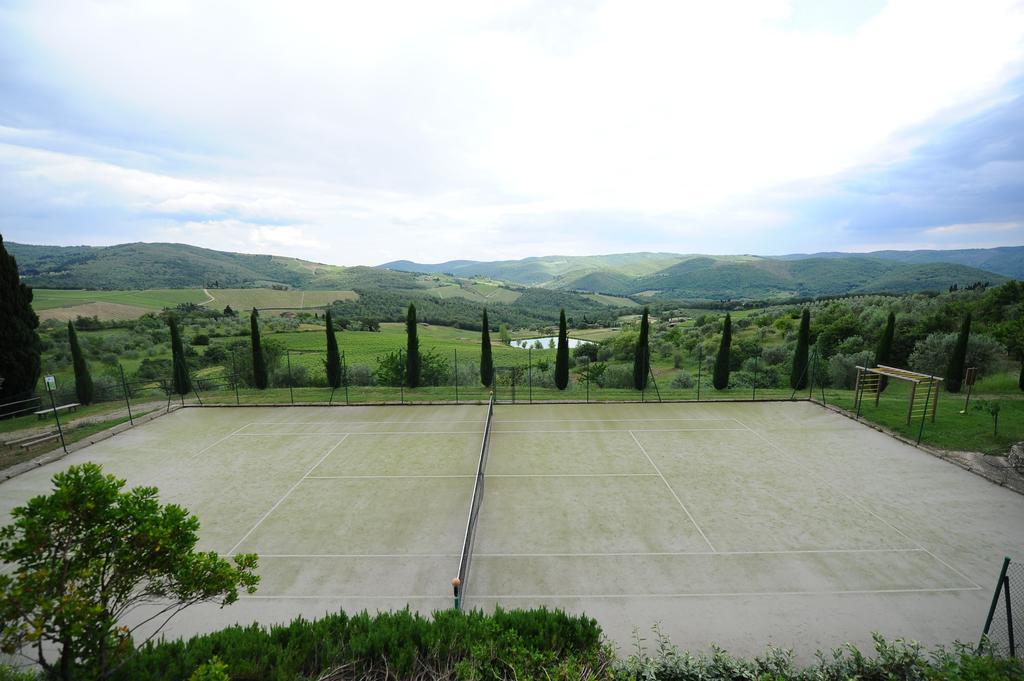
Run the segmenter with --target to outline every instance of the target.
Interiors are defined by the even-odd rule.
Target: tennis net
[[[492,393],[489,402],[475,483],[458,574],[459,582],[460,607],[464,607],[467,590],[471,560],[476,530],[484,489],[485,470],[488,456],[491,427],[493,417],[494,397]]]

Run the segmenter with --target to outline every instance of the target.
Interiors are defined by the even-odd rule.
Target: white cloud
[[[905,143],[891,143],[900,132],[951,109],[985,106],[1021,66],[1024,12],[1018,2],[895,0],[853,31],[833,33],[787,30],[785,20],[793,10],[785,0],[726,0],[715,4],[618,0],[572,3],[382,2],[68,3],[43,1],[0,12],[0,35],[18,35],[20,66],[39,90],[60,102],[67,115],[36,130],[0,122],[0,194],[92,206],[114,204],[158,226],[151,236],[204,244],[261,244],[288,253],[326,252],[331,262],[373,262],[390,258],[515,257],[563,249],[630,250],[678,243],[720,252],[773,243],[770,234],[787,216],[755,205],[759,191],[796,180],[827,176],[869,161],[884,163],[909,153]],[[652,231],[636,230],[629,244],[595,243],[584,220],[560,223],[565,233],[529,227],[584,213],[593,216],[633,216]],[[41,148],[83,139],[89,145],[63,154]]]

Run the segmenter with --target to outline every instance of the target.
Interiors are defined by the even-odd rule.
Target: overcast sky
[[[105,245],[130,241],[174,241],[227,250],[285,254],[338,264],[376,264],[390,260],[504,259],[538,255],[653,251],[774,254],[836,250],[981,247],[1024,244],[1024,3],[993,0],[786,0],[455,2],[214,2],[0,1],[0,231],[6,240],[31,243]]]

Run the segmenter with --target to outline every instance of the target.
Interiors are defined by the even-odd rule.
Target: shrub
[[[369,386],[373,384],[373,375],[369,366],[365,364],[353,364],[347,366],[347,384],[351,386]]]
[[[942,377],[957,341],[958,333],[940,333],[932,333],[916,344],[910,358],[910,368]],[[1000,344],[993,337],[983,334],[971,334],[967,347],[965,367],[978,367],[980,377],[989,372],[1002,351]]]
[[[215,656],[230,669],[233,678],[255,681],[291,681],[297,678],[327,678],[330,672],[347,668],[343,678],[450,678],[478,679],[577,678],[593,675],[605,666],[610,655],[601,645],[601,631],[593,619],[542,609],[523,611],[498,609],[492,614],[451,610],[435,612],[431,619],[407,610],[370,615],[365,612],[351,616],[341,612],[312,621],[299,618],[286,625],[265,628],[255,625],[246,627],[236,626],[184,641],[164,641],[148,645],[111,678],[138,681],[167,681],[187,678]]]
[[[674,376],[670,383],[671,388],[684,389],[694,388],[695,384],[695,380],[693,376],[686,372],[680,372]]]
[[[828,360],[827,373],[828,385],[838,388],[852,389],[856,384],[857,366],[871,366],[874,358],[873,354],[869,350],[853,354],[835,354]]]
[[[210,343],[210,339],[209,335],[205,334],[198,334],[193,337],[191,341],[191,345],[196,346],[208,346]]]
[[[606,388],[618,388],[631,389],[634,387],[632,366],[619,364],[620,365],[609,365],[604,372],[600,381],[600,386]]]

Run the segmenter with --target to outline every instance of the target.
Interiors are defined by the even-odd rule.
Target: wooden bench
[[[18,446],[22,449],[27,450],[36,445],[58,437],[58,433],[51,433],[19,444]]]
[[[37,411],[34,412],[40,420],[44,418],[51,413],[65,411],[76,411],[80,403],[71,403],[59,406],[55,408],[49,408]]]

